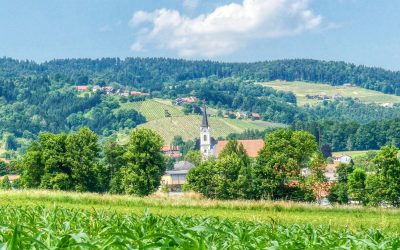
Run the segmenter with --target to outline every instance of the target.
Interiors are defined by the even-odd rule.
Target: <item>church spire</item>
[[[206,109],[206,105],[204,103],[203,105],[203,113],[202,122],[202,126],[200,127],[204,128],[208,128],[209,127],[207,113]]]

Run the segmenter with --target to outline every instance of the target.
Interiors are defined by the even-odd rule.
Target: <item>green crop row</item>
[[[400,248],[400,238],[394,234],[385,234],[378,230],[364,230],[352,231],[347,229],[335,230],[328,227],[316,227],[309,225],[280,225],[273,221],[269,223],[225,219],[213,217],[205,217],[201,218],[187,217],[155,216],[146,211],[144,215],[122,214],[111,211],[90,209],[68,209],[59,207],[47,208],[40,206],[33,207],[21,206],[0,206],[0,249],[396,249]]]

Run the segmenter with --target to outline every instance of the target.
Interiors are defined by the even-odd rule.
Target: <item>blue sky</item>
[[[328,60],[338,60],[396,70],[400,70],[400,1],[386,0],[204,0],[39,0],[32,1],[19,0],[0,0],[0,56],[34,60],[40,62],[57,58],[142,57],[168,57],[194,59],[208,59],[224,61],[254,61],[291,58],[310,58]]]

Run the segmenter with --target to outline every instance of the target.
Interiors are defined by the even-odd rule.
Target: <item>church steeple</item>
[[[202,156],[202,159],[205,160],[210,157],[212,153],[211,150],[211,128],[209,127],[208,118],[206,107],[205,103],[203,106],[203,110],[202,123],[200,129],[200,148]]]
[[[204,103],[203,105],[203,111],[202,122],[202,126],[200,127],[204,128],[208,128],[209,127],[207,113],[206,109],[206,105]]]

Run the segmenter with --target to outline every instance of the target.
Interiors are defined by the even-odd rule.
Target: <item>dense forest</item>
[[[100,86],[109,86],[123,90],[139,90],[152,94],[147,98],[156,97],[172,99],[189,95],[197,96],[199,102],[206,100],[207,104],[218,109],[259,113],[263,120],[288,124],[297,129],[306,129],[319,138],[321,143],[330,144],[334,150],[355,149],[374,149],[387,144],[399,144],[396,133],[381,124],[397,124],[395,119],[400,117],[400,104],[389,108],[373,104],[360,103],[353,99],[326,101],[314,106],[299,107],[294,93],[280,91],[254,84],[258,81],[283,80],[298,80],[325,83],[335,85],[350,83],[366,88],[399,95],[400,91],[400,72],[396,72],[339,62],[330,62],[311,60],[285,60],[250,63],[224,63],[208,61],[193,61],[158,58],[129,58],[122,60],[117,58],[91,59],[75,59],[55,60],[39,64],[31,61],[21,61],[0,57],[0,139],[7,150],[13,150],[29,144],[20,145],[21,138],[28,141],[35,140],[40,132],[50,132],[55,133],[75,131],[82,127],[87,127],[106,138],[119,129],[132,128],[147,121],[141,114],[133,110],[120,109],[121,102],[138,100],[97,92],[76,92],[75,87],[79,85]],[[315,133],[313,122],[318,122],[318,131],[322,131],[323,137]],[[364,142],[373,137],[374,142]],[[331,131],[340,131],[346,135],[336,133]],[[374,137],[364,135],[371,132]],[[361,140],[361,132],[366,139]]]
[[[152,58],[129,58],[122,60],[117,58],[91,59],[75,59],[55,60],[39,64],[29,61],[19,61],[3,57],[0,61],[0,76],[7,77],[16,77],[36,75],[45,75],[55,79],[73,84],[85,84],[89,82],[117,82],[125,85],[154,90],[160,90],[165,82],[175,82],[215,76],[219,78],[238,77],[248,80],[263,81],[278,80],[276,79],[291,81],[296,80],[325,83],[333,85],[340,85],[346,83],[351,83],[369,89],[400,95],[400,72],[385,70],[381,68],[366,67],[343,62],[324,61],[305,59],[281,60],[250,63],[224,63],[209,61],[190,61],[178,59]]]

